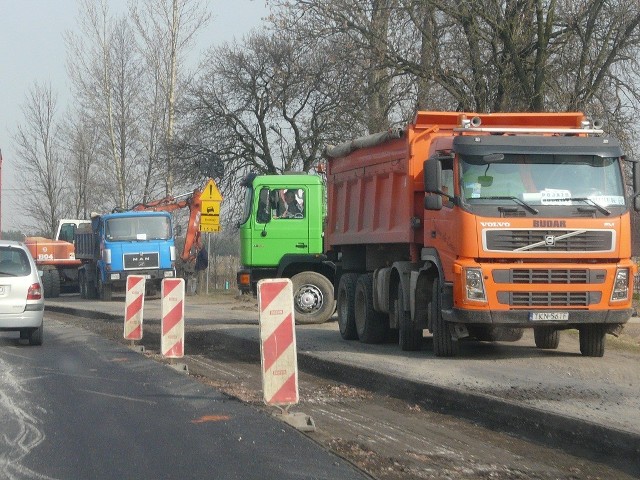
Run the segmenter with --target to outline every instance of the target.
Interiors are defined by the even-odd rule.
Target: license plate
[[[530,312],[529,319],[532,321],[567,321],[569,318],[569,312]]]

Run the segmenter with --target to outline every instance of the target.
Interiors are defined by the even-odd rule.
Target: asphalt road
[[[257,409],[227,396],[165,365],[151,361],[142,355],[85,330],[46,318],[45,338],[43,347],[31,347],[20,342],[17,333],[0,333],[0,479],[123,479],[127,478],[180,479],[224,478],[229,479],[347,479],[369,478],[346,462],[328,452],[297,431]]]
[[[469,342],[463,346],[460,358],[442,359],[433,356],[429,338],[425,338],[422,352],[401,352],[395,344],[368,345],[341,340],[335,321],[323,325],[301,326],[297,327],[298,360],[302,370],[347,384],[417,402],[424,407],[449,413],[520,435],[527,435],[559,448],[585,447],[606,456],[617,455],[635,465],[631,470],[640,472],[640,368],[640,349],[635,337],[624,336],[620,341],[609,336],[604,358],[588,358],[580,356],[577,332],[562,332],[559,349],[552,351],[536,349],[529,331],[521,341],[513,343],[491,343]],[[224,338],[229,348],[257,353],[258,315],[254,303],[223,296],[218,298],[186,297],[186,354],[196,341],[200,348]],[[47,309],[78,314],[91,318],[122,318],[124,310],[123,298],[108,303],[83,301],[76,297],[64,297],[47,302]],[[159,326],[160,300],[145,300],[145,323],[150,330]],[[636,322],[629,327],[638,328]]]

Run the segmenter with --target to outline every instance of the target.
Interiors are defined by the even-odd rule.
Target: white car
[[[21,339],[28,340],[30,345],[42,345],[43,336],[44,299],[42,283],[35,263],[27,247],[21,242],[5,240],[0,240],[0,331],[19,331]]]

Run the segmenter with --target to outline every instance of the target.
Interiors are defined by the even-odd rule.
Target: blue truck
[[[91,299],[98,298],[105,301],[110,301],[114,292],[124,292],[128,275],[144,275],[146,279],[146,295],[155,295],[159,291],[162,279],[176,277],[175,267],[176,255],[171,216],[166,212],[128,211],[101,215],[92,214],[91,222],[78,228],[75,235],[76,249],[76,258],[82,262],[77,273],[81,298]]]

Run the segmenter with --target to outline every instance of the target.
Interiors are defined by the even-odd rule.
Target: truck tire
[[[333,315],[335,304],[333,286],[329,280],[324,276],[318,273],[311,271],[297,273],[291,279],[293,287],[295,318],[297,324],[317,324],[326,322]]]
[[[544,327],[534,327],[534,336],[536,347],[542,349],[557,349],[559,344],[560,332],[556,329],[552,327]]]
[[[338,324],[341,336],[344,340],[357,340],[358,336],[355,319],[355,290],[358,278],[358,274],[354,273],[346,273],[341,276],[338,287],[337,298]]]
[[[580,350],[583,356],[594,357],[602,357],[604,353],[606,333],[606,325],[602,324],[592,324],[588,325],[584,325],[579,328],[579,336]]]
[[[79,271],[78,276],[79,292],[81,300],[82,299],[87,299],[87,282],[86,277],[84,271]]]
[[[430,305],[431,326],[433,337],[433,348],[435,356],[442,357],[455,357],[459,352],[459,344],[458,340],[454,340],[452,334],[452,327],[450,323],[446,322],[442,316],[441,309],[441,304],[439,290],[439,282],[436,278],[432,290],[432,297]]]
[[[400,283],[397,290],[397,298],[394,302],[394,313],[398,322],[399,331],[398,342],[402,351],[417,351],[421,349],[422,339],[423,338],[422,329],[417,328],[411,319],[411,314],[405,310],[404,295],[402,284]]]
[[[373,305],[373,275],[370,273],[358,276],[355,290],[354,313],[357,333],[360,341],[364,343],[382,343],[387,339],[389,328],[388,320],[385,315],[374,310]]]
[[[44,293],[44,298],[56,298],[60,296],[60,278],[59,274],[57,270],[53,268],[44,268],[42,276],[42,281]]]
[[[104,283],[100,278],[98,281],[98,291],[99,299],[103,301],[111,301],[112,299],[112,286],[113,285]]]

